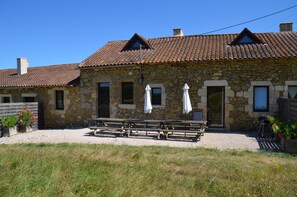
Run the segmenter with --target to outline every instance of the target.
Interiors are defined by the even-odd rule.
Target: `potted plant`
[[[293,121],[283,122],[282,122],[278,119],[274,117],[270,118],[270,123],[271,121],[273,131],[276,135],[276,139],[277,138],[280,140],[281,144],[281,149],[286,152],[291,153],[297,153],[297,123]]]
[[[10,116],[5,116],[1,117],[2,129],[2,133],[4,137],[8,137],[14,135],[18,134],[17,133],[17,130],[16,125],[18,121],[18,118],[12,115]]]
[[[37,119],[37,116],[34,116],[33,112],[29,110],[25,109],[22,110],[18,112],[17,111],[18,119],[19,131],[22,132],[32,131],[32,126],[36,123]]]

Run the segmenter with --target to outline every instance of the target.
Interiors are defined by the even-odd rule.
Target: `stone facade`
[[[139,83],[139,65],[133,66],[87,69],[81,69],[81,85],[80,89],[81,103],[81,108],[89,112],[85,117],[87,121],[98,116],[97,107],[97,99],[98,83],[103,82],[110,82],[110,117],[123,118],[173,119],[184,119],[185,115],[182,112],[182,88],[185,82],[190,86],[189,92],[192,104],[193,111],[203,111],[203,119],[207,120],[207,87],[212,86],[221,86],[225,87],[224,126],[225,130],[250,130],[255,128],[254,121],[261,115],[266,114],[273,115],[278,111],[277,98],[282,97],[287,97],[288,85],[297,85],[297,59],[281,59],[221,61],[215,61],[184,63],[147,65],[142,65],[142,72],[144,79],[143,84]],[[143,114],[143,103],[144,89],[147,84],[154,86],[162,86],[162,94],[164,101],[161,106],[155,106],[151,114]],[[254,86],[269,86],[269,112],[253,112],[253,92]],[[134,86],[134,104],[129,105],[121,103],[121,82],[133,82]],[[185,117],[191,119],[193,114],[190,114]]]
[[[136,65],[85,69],[81,69],[80,80],[80,86],[32,88],[8,88],[0,89],[0,96],[9,96],[12,102],[22,102],[22,96],[31,96],[35,97],[35,101],[43,104],[44,118],[44,128],[64,128],[88,125],[94,118],[98,117],[98,83],[109,82],[110,88],[110,117],[118,118],[147,119],[192,119],[193,113],[186,115],[182,114],[182,88],[186,82],[189,86],[189,90],[193,111],[202,111],[202,118],[207,121],[207,88],[213,86],[219,86],[224,87],[224,129],[238,131],[251,130],[256,128],[254,121],[261,115],[265,114],[274,115],[278,110],[277,99],[280,97],[288,98],[288,86],[297,86],[297,59],[282,59],[218,61],[192,62],[184,63],[142,65],[143,83],[139,83],[139,75],[140,66]],[[161,105],[153,106],[153,110],[151,114],[144,114],[143,110],[144,96],[144,90],[147,83],[152,87],[159,87],[162,91],[162,100]],[[265,86],[269,87],[269,112],[254,112],[253,108],[254,86]],[[122,82],[133,82],[133,91],[134,104],[122,104]],[[55,90],[64,90],[64,110],[56,110]]]
[[[43,109],[43,120],[44,128],[66,128],[78,126],[81,126],[85,124],[84,119],[84,113],[79,107],[81,102],[79,92],[80,94],[79,87],[57,87],[53,88],[20,88],[12,89],[10,88],[0,89],[0,95],[11,96],[11,102],[17,103],[18,102],[23,102],[23,97],[35,97],[34,101],[40,103]],[[56,110],[55,90],[64,90],[64,110]]]

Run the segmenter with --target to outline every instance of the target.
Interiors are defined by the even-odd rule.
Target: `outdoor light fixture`
[[[143,84],[142,83],[144,82],[144,78],[142,74],[140,74],[139,81],[139,83]]]

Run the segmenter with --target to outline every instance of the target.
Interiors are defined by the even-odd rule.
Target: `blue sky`
[[[27,57],[31,67],[67,63],[80,62],[111,40],[129,40],[135,32],[147,38],[171,36],[173,28],[182,28],[185,35],[199,34],[243,22],[275,12],[297,4],[296,0],[251,0],[247,1],[229,0],[209,0],[205,1],[191,0],[176,1],[172,0],[137,0],[127,0],[123,1],[109,0],[105,1],[93,0],[0,0],[0,69],[16,68],[16,57]],[[255,22],[218,32],[213,34],[230,33],[239,33],[245,26],[253,32],[279,32],[279,22],[293,22],[295,32],[297,27],[297,7],[287,11]]]

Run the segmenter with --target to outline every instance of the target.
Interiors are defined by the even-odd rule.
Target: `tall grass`
[[[55,145],[43,144],[27,144],[23,145],[0,145],[0,196],[297,196],[297,157],[277,153],[259,153],[244,151],[220,151],[212,149],[194,149],[159,147],[138,147],[103,145],[59,144]]]

